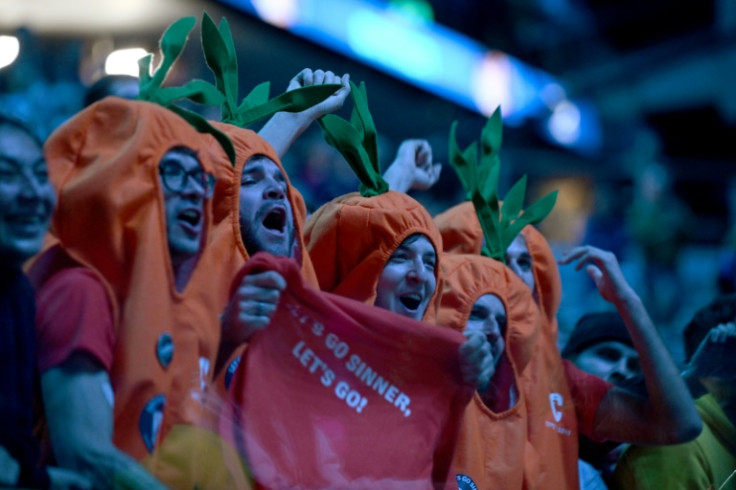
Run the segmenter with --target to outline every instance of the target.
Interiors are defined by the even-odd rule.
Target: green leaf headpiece
[[[223,17],[218,27],[210,16],[205,12],[202,19],[201,42],[206,62],[214,76],[217,90],[221,96],[221,122],[243,127],[281,111],[292,112],[300,112],[323,101],[340,89],[340,84],[328,84],[305,87],[289,91],[269,100],[270,82],[264,82],[258,85],[238,104],[238,77],[237,58],[233,37],[227,20]]]
[[[353,111],[349,122],[338,116],[330,114],[322,117],[319,122],[326,142],[335,148],[341,153],[358,177],[360,181],[360,194],[365,197],[369,197],[383,194],[389,190],[388,183],[381,177],[378,156],[376,129],[368,107],[367,94],[365,85],[362,81],[359,87],[351,82],[351,93],[354,103]]]
[[[526,187],[526,175],[519,179],[507,193],[501,205],[498,194],[498,184],[500,169],[499,153],[502,140],[502,120],[499,106],[482,129],[480,141],[481,153],[479,162],[477,142],[473,142],[462,152],[458,146],[456,138],[457,121],[453,123],[450,132],[450,142],[449,161],[457,173],[466,193],[467,198],[472,201],[485,237],[485,244],[480,252],[484,255],[505,263],[505,251],[514,239],[526,225],[539,223],[550,213],[556,203],[557,191],[553,191],[531,205],[526,210],[522,209]]]
[[[220,92],[211,84],[205,81],[195,79],[180,87],[161,87],[165,80],[171,68],[183,50],[189,35],[196,22],[195,17],[185,17],[174,22],[164,33],[160,41],[162,59],[159,66],[154,73],[151,66],[153,58],[152,53],[139,60],[139,77],[140,91],[138,99],[161,105],[176,113],[186,120],[200,132],[212,134],[223,148],[231,162],[235,163],[235,151],[232,143],[226,135],[209,124],[206,119],[198,114],[175,105],[174,102],[184,99],[188,99],[201,104],[214,105],[220,105],[222,98]]]

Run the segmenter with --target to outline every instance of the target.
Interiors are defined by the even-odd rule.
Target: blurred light
[[[389,2],[390,9],[400,13],[408,18],[430,23],[434,22],[434,12],[431,4],[424,0],[393,0]]]
[[[400,17],[390,18],[366,9],[353,11],[348,20],[348,43],[355,53],[367,59],[371,59],[392,69],[406,73],[411,73],[413,77],[424,78],[435,78],[442,73],[441,54],[434,38],[421,31],[408,28]]]
[[[550,110],[554,110],[554,109],[562,100],[566,98],[566,94],[565,91],[561,85],[553,82],[554,83],[549,83],[542,88],[540,92],[540,96],[542,100],[547,106]]]
[[[287,28],[293,24],[297,18],[299,10],[298,0],[253,0],[253,6],[259,17],[269,23],[283,28]]]
[[[20,50],[20,44],[17,37],[4,35],[0,35],[0,69],[4,67],[8,66],[14,62],[18,55]]]
[[[490,116],[500,104],[504,116],[514,112],[513,103],[513,97],[511,89],[511,69],[509,57],[499,52],[489,52],[476,66],[476,70],[472,78],[472,97],[479,111],[486,116]]]
[[[577,106],[569,101],[565,100],[558,103],[548,121],[548,129],[553,138],[563,145],[572,145],[580,138],[581,126],[581,113]]]
[[[137,77],[139,73],[138,62],[141,58],[149,54],[144,48],[128,48],[114,51],[107,56],[105,63],[105,72],[109,75],[128,75]]]
[[[426,0],[219,0],[243,11],[248,12],[270,23],[285,27],[294,34],[360,61],[469,109],[488,116],[501,105],[505,125],[519,125],[529,120],[541,120],[552,110],[552,117],[540,127],[543,136],[555,144],[582,151],[593,152],[600,147],[600,128],[595,107],[568,102],[562,85],[550,74],[499,51],[492,51],[476,41],[432,21],[425,11],[431,12],[431,4]]]

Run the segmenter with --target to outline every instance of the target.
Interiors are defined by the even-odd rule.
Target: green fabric
[[[378,161],[377,139],[376,130],[368,105],[366,88],[364,82],[358,87],[351,82],[351,95],[355,104],[349,122],[338,116],[330,114],[322,117],[319,121],[326,142],[337,149],[342,154],[361,182],[359,190],[362,196],[369,197],[383,194],[389,190],[389,186],[380,174],[380,165]]]
[[[264,82],[258,85],[238,104],[238,72],[237,57],[234,41],[227,20],[223,17],[218,28],[209,15],[205,12],[202,19],[201,42],[205,60],[215,79],[214,89],[220,94],[221,122],[244,127],[279,112],[301,112],[325,100],[342,87],[338,84],[328,84],[305,87],[289,91],[269,100],[270,82]]]
[[[456,172],[466,192],[466,197],[473,202],[486,242],[480,252],[484,255],[505,263],[505,251],[524,226],[542,221],[552,210],[556,201],[557,191],[551,192],[530,206],[526,210],[522,209],[526,186],[526,175],[517,181],[507,193],[501,206],[498,193],[498,183],[500,171],[500,161],[499,154],[502,141],[502,120],[500,106],[488,120],[481,132],[480,143],[480,162],[478,162],[478,146],[476,141],[462,151],[459,147],[456,139],[457,121],[451,125],[449,147],[449,162]]]
[[[688,443],[669,446],[650,447],[632,446],[624,453],[613,475],[610,487],[613,490],[643,490],[647,489],[688,490],[711,489],[736,490],[736,475],[723,486],[729,477],[736,469],[736,428],[728,419],[712,395],[708,394],[698,399],[696,405],[704,423],[702,433],[694,440]]]
[[[231,162],[235,163],[235,150],[232,143],[226,135],[212,126],[200,115],[175,105],[174,102],[184,99],[188,99],[201,104],[218,105],[222,103],[222,94],[211,84],[202,80],[193,80],[181,87],[162,87],[171,68],[180,55],[196,22],[195,17],[184,17],[174,22],[164,33],[160,41],[160,48],[162,55],[161,65],[154,72],[152,66],[153,54],[148,55],[139,60],[139,77],[140,91],[138,99],[158,104],[168,108],[182,117],[200,132],[211,134],[220,143]]]

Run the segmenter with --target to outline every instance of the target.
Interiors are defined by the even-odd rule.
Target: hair
[[[683,337],[686,363],[689,362],[699,345],[711,330],[721,324],[736,320],[736,294],[729,294],[729,295],[718,297],[710,303],[696,312],[692,319],[685,327],[683,333]]]
[[[88,87],[84,97],[84,107],[88,106],[110,95],[121,96],[117,87],[122,83],[133,83],[138,84],[138,78],[127,75],[106,75],[101,78]]]
[[[563,358],[576,357],[579,353],[592,346],[607,341],[615,341],[633,347],[633,343],[626,327],[618,312],[600,312],[598,313],[589,313],[581,317],[576,324],[571,334],[569,335],[567,343],[562,350],[561,354]]]
[[[166,153],[172,153],[170,152],[181,154],[181,155],[190,156],[199,161],[198,151],[183,145],[178,145],[169,149]]]
[[[7,126],[14,128],[28,135],[39,147],[43,147],[43,142],[27,123],[7,114],[0,113],[0,127]]]

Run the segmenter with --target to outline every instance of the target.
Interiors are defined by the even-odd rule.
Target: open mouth
[[[414,293],[402,295],[399,298],[400,301],[405,308],[411,311],[416,311],[421,303],[422,299],[421,295]]]
[[[201,221],[202,215],[200,211],[196,209],[187,209],[182,211],[177,215],[177,219],[187,224],[192,227],[195,227],[199,225]]]
[[[283,233],[285,228],[286,222],[286,212],[284,208],[280,207],[276,207],[268,212],[263,221],[263,226],[267,229]]]

